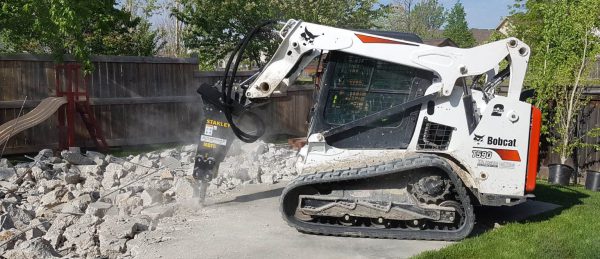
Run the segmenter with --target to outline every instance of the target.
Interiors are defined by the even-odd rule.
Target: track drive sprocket
[[[441,202],[445,201],[447,196],[451,193],[451,183],[450,179],[445,179],[439,175],[431,175],[419,179],[418,181],[411,185],[410,192],[415,198],[421,202],[428,204],[438,204]]]

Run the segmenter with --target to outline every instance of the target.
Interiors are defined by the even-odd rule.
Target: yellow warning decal
[[[211,148],[213,149],[217,147],[217,145],[212,143],[203,142],[203,146],[207,148]]]

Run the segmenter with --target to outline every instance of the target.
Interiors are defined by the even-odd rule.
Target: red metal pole
[[[80,81],[79,74],[79,66],[75,64],[72,66],[72,70],[74,74],[74,81],[75,97],[77,102],[81,101],[80,100],[79,95],[79,79]]]
[[[74,129],[75,119],[74,117],[75,113],[75,100],[73,90],[73,78],[72,69],[70,66],[68,69],[64,69],[67,74],[67,95],[68,99],[67,110],[67,144],[69,148],[75,146],[75,127]]]
[[[58,113],[58,141],[59,149],[63,150],[68,147],[67,143],[65,114],[66,110],[64,105],[59,108]],[[55,65],[55,79],[56,97],[63,97],[64,95],[62,89],[61,81],[60,79],[61,75],[61,71],[64,72],[64,66],[60,65]]]

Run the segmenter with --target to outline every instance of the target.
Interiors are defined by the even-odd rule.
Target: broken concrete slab
[[[0,161],[0,168],[9,168],[13,167],[12,162],[11,164],[9,160],[5,158],[1,158]]]
[[[175,200],[175,191],[171,189],[166,191],[163,194],[163,203],[167,203],[171,202]]]
[[[267,175],[262,175],[261,178],[261,183],[274,184],[278,182],[277,178],[275,174],[271,174]]]
[[[138,257],[147,241],[144,237],[144,235],[149,232],[142,232],[134,237],[134,239],[131,239],[126,242],[127,251],[124,257],[127,258],[129,257],[138,258]]]
[[[114,163],[122,164],[127,161],[126,160],[122,158],[116,157],[111,155],[107,155],[104,160],[105,160],[107,164]]]
[[[57,188],[47,193],[41,197],[40,201],[40,205],[47,207],[49,207],[62,203],[61,199],[63,195],[67,193],[67,189],[63,188]]]
[[[35,215],[38,217],[51,218],[55,217],[56,212],[55,212],[54,208],[49,208],[42,206],[38,206],[35,210]],[[60,206],[59,204],[58,206]]]
[[[48,240],[53,247],[57,248],[61,246],[64,241],[63,233],[67,227],[73,224],[77,217],[73,215],[63,214],[59,214],[52,222],[50,227],[44,236],[44,239]]]
[[[87,207],[85,213],[88,214],[96,216],[102,218],[106,215],[106,212],[113,206],[109,203],[104,202],[96,201],[98,202],[90,203]]]
[[[98,190],[102,187],[101,177],[87,177],[84,182],[82,188],[83,186],[83,190],[87,191]]]
[[[9,205],[4,209],[9,216],[14,225],[17,229],[25,229],[29,225],[31,221],[34,217],[34,215],[33,211],[25,210],[27,209],[20,208],[14,205]]]
[[[124,170],[124,166],[122,164],[116,163],[110,163],[106,166],[105,171],[107,172],[120,174]]]
[[[162,206],[158,206],[147,208],[141,211],[141,215],[143,215],[147,216],[154,222],[155,222],[160,219],[173,216],[175,210],[173,206],[171,205],[160,205]]]
[[[145,189],[141,194],[141,196],[140,196],[143,201],[143,206],[150,206],[158,203],[162,203],[163,195],[163,193],[155,189]]]
[[[132,196],[134,192],[132,191],[125,191],[127,192],[120,193],[116,195],[113,201],[114,204],[119,205],[126,201],[126,200]]]
[[[40,229],[36,227],[34,227],[29,229],[25,232],[25,236],[26,240],[30,240],[36,238],[41,237],[45,235],[45,232]]]
[[[133,195],[134,193],[131,191],[126,191],[128,192],[121,193],[116,196],[115,195],[114,204],[116,204],[119,209],[119,215],[127,216],[127,215],[140,213],[143,202],[141,198]]]
[[[41,230],[45,232],[47,232],[50,227],[50,223],[49,222],[45,220],[41,220],[40,218],[35,218],[30,221],[30,227],[33,226],[35,226]]]
[[[156,166],[157,162],[156,160],[148,158],[147,156],[140,156],[139,160],[136,164],[140,165],[136,168],[136,172],[140,170],[141,169],[146,171]]]
[[[15,196],[15,194],[11,193],[7,193],[4,199],[0,200],[0,204],[2,207],[3,211],[5,211],[9,208],[8,207],[18,203],[19,201]]]
[[[64,181],[68,184],[76,184],[82,181],[83,179],[80,174],[80,173],[77,172],[72,170],[69,170],[68,172],[64,174]]]
[[[253,156],[252,159],[256,159],[258,155],[260,155],[264,153],[269,150],[269,149],[268,145],[264,143],[265,142],[259,140],[253,143],[249,143],[244,145],[240,145],[241,153]]]
[[[189,144],[191,145],[186,145],[182,147],[182,151],[187,152],[195,152],[197,148],[197,145],[195,144]]]
[[[161,179],[148,179],[144,184],[144,189],[154,189],[163,192],[173,187],[172,181],[171,180]]]
[[[0,231],[8,230],[10,229],[14,229],[15,227],[14,223],[11,216],[7,213],[0,215]]]
[[[57,173],[61,173],[68,172],[71,166],[69,163],[54,163],[53,162],[52,167],[56,174]]]
[[[135,194],[135,193],[139,193],[143,191],[144,189],[144,187],[136,184],[134,184],[127,186],[125,189],[125,191],[130,191]]]
[[[175,149],[166,149],[161,152],[159,156],[162,158],[169,157],[171,157],[177,154],[177,150]]]
[[[15,236],[18,234],[18,230],[14,229],[7,229],[9,230],[4,230],[0,231],[0,243],[9,242],[4,245],[5,246],[0,246],[0,255],[6,251],[9,250],[13,249],[15,245],[18,240],[24,240],[24,238],[22,235],[18,237]],[[7,241],[10,240],[12,241]]]
[[[70,191],[68,191],[61,197],[60,202],[62,203],[66,203],[74,199],[75,197],[75,195]]]
[[[103,159],[107,156],[105,154],[98,152],[88,150],[88,152],[87,150],[85,156],[92,159],[97,158]]]
[[[173,180],[174,178],[174,174],[171,170],[163,169],[160,173],[160,178],[166,180]]]
[[[0,180],[3,181],[8,181],[12,179],[16,174],[16,170],[13,168],[0,167]]]
[[[64,183],[65,182],[58,180],[51,180],[43,179],[40,181],[38,181],[37,185],[37,189],[39,193],[45,194],[57,188],[62,188]]]
[[[237,163],[233,161],[223,161],[219,166],[219,174],[224,176],[226,178],[235,178],[239,179],[243,181],[251,180],[251,177],[248,172],[248,168],[243,166],[238,161]]]
[[[192,200],[198,197],[199,193],[198,187],[196,181],[197,180],[192,179],[189,177],[180,177],[182,178],[178,178],[175,184],[174,189],[177,201],[187,201]]]
[[[125,177],[128,173],[122,164],[115,163],[111,163],[106,166],[104,174],[104,176],[105,180],[108,176],[111,179],[108,182],[115,180],[116,185],[120,182],[119,179],[121,179]],[[104,181],[103,179],[103,183],[105,183]],[[105,188],[107,188],[106,185]]]
[[[61,157],[65,160],[72,164],[77,165],[95,165],[96,163],[91,159],[85,156],[78,152],[68,151],[65,150],[61,152]]]
[[[18,247],[3,254],[3,257],[10,259],[35,258],[58,258],[62,256],[51,246],[50,242],[40,237],[38,237],[21,243]]]
[[[164,167],[171,170],[176,170],[176,169],[181,167],[181,163],[180,160],[171,156],[165,156],[167,157],[162,157],[160,160],[159,166],[162,167]]]
[[[79,196],[68,202],[62,207],[61,212],[64,213],[72,213],[77,214],[84,213],[86,210],[88,206],[92,201],[92,197],[88,194],[84,194],[80,196]]]
[[[101,166],[106,164],[105,157],[107,157],[103,154],[98,152],[90,151],[86,151],[86,155],[84,155],[94,161],[96,165],[100,165]]]
[[[142,155],[140,154],[133,156],[130,160],[129,158],[129,162],[137,164],[139,164],[141,160]]]
[[[106,232],[116,238],[133,238],[137,233],[148,230],[149,221],[143,218],[137,217],[125,217],[117,215],[111,215],[106,217],[105,216],[103,223],[99,226],[102,231]]]
[[[133,163],[129,162],[125,162],[124,164],[123,162],[123,168],[128,172],[134,172],[136,169],[136,165]]]
[[[118,211],[119,215],[126,216],[139,214],[143,208],[143,202],[142,198],[135,196],[133,196],[126,199],[118,205]]]
[[[188,164],[193,163],[194,155],[196,154],[192,153],[182,153],[181,155],[180,162],[183,164]]]
[[[99,165],[76,165],[78,166],[74,166],[76,171],[77,171],[83,176],[98,176],[102,175],[102,167]]]
[[[34,158],[35,161],[45,161],[53,157],[54,157],[54,152],[50,149],[43,149],[38,152],[38,153]]]
[[[114,258],[119,256],[126,251],[126,243],[128,239],[132,239],[137,233],[148,229],[148,222],[144,222],[142,219],[136,218],[130,218],[119,216],[108,216],[104,218],[104,222],[98,226],[98,237],[100,248],[100,252],[104,255]]]
[[[35,166],[31,168],[31,174],[33,178],[34,178],[36,182],[41,180],[44,179],[51,179],[52,176],[49,171],[44,170],[41,168],[37,166]]]
[[[231,178],[233,179],[229,179],[228,183],[228,187],[231,188],[235,188],[237,186],[242,184],[244,182],[241,179],[237,178]]]
[[[95,237],[97,233],[97,226],[103,221],[98,217],[89,214],[85,214],[78,219],[74,224],[68,227],[65,231],[63,235],[65,239],[64,245],[67,247],[74,247],[79,255],[83,257],[92,257],[100,255]]]
[[[120,182],[118,178],[118,175],[116,171],[106,171],[104,174],[104,176],[101,182],[104,189],[110,189],[114,186],[116,186],[120,184]]]

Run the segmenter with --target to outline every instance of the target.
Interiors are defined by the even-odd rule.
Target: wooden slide
[[[41,123],[49,118],[63,105],[67,103],[66,97],[49,97],[44,99],[32,110],[19,118],[17,118],[0,125],[0,145],[7,141],[13,136],[25,130]]]

